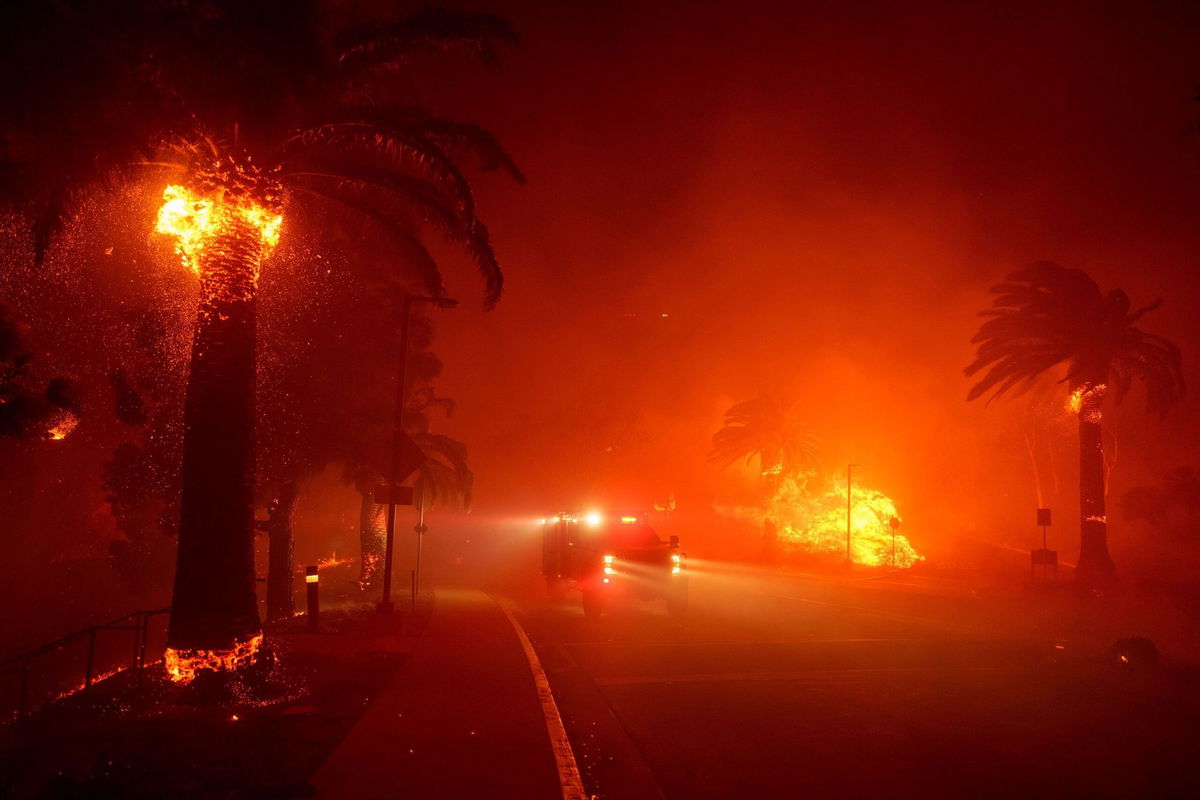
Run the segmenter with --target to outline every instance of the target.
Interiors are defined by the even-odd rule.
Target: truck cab
[[[551,596],[561,596],[569,589],[581,591],[584,614],[595,618],[620,598],[664,599],[671,614],[682,614],[687,608],[686,554],[681,552],[678,536],[662,540],[641,514],[606,515],[598,512],[556,514],[543,519],[543,573]]]

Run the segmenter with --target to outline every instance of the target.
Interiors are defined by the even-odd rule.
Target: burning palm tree
[[[1148,412],[1162,416],[1181,399],[1184,389],[1179,347],[1161,336],[1146,333],[1134,325],[1141,317],[1160,306],[1160,300],[1134,311],[1128,296],[1120,289],[1104,293],[1086,272],[1041,261],[1024,270],[1010,274],[990,291],[997,295],[972,343],[978,345],[976,359],[964,370],[969,377],[986,370],[968,394],[968,401],[990,393],[992,398],[1028,388],[1033,379],[1059,365],[1066,364],[1066,407],[1078,417],[1080,453],[1080,493],[1081,547],[1076,576],[1083,586],[1099,589],[1114,584],[1116,574],[1107,546],[1106,477],[1102,431],[1102,402],[1108,394],[1120,403],[1135,379],[1145,387]]]
[[[261,637],[255,594],[252,541],[255,398],[256,290],[260,271],[296,214],[349,211],[387,232],[414,268],[434,263],[418,236],[422,223],[439,229],[468,252],[484,278],[486,306],[498,301],[503,278],[459,159],[469,154],[521,181],[523,176],[491,135],[477,126],[439,119],[420,109],[396,104],[395,69],[419,51],[466,51],[490,60],[499,44],[516,41],[510,26],[493,16],[435,11],[353,25],[339,24],[337,4],[283,0],[96,4],[66,0],[60,3],[14,2],[0,10],[0,66],[7,78],[0,92],[1,173],[3,194],[30,219],[36,263],[83,198],[112,179],[148,174],[169,175],[155,230],[173,236],[179,256],[199,277],[201,296],[185,402],[180,534],[166,666],[175,678],[188,681],[199,667],[234,668],[252,661]],[[435,270],[424,269],[430,293],[442,292]]]
[[[815,469],[820,461],[817,437],[799,418],[794,405],[765,394],[757,398],[735,404],[724,413],[724,426],[713,435],[710,460],[725,468],[744,458],[748,464],[757,456],[764,485],[764,503],[768,503],[777,494],[781,479],[794,476],[806,469]],[[775,558],[778,546],[776,523],[769,518],[764,518],[764,557]]]

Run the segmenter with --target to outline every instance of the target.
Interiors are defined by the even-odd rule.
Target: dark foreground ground
[[[546,798],[559,796],[556,768],[528,661],[501,604],[529,635],[548,678],[589,798],[605,800],[807,797],[1198,797],[1200,693],[1195,627],[1168,603],[1131,598],[1077,598],[1068,593],[988,592],[946,577],[874,574],[811,575],[694,561],[689,613],[673,618],[659,601],[615,604],[599,619],[584,618],[576,596],[551,602],[527,569],[503,575],[459,568],[432,571],[431,615],[382,619],[368,608],[327,616],[324,634],[275,633],[282,660],[268,703],[226,697],[215,707],[190,705],[168,687],[132,694],[117,678],[46,711],[8,736],[0,766],[0,793],[15,797],[336,798]],[[1138,650],[1112,651],[1115,641],[1140,634],[1158,643],[1159,664]],[[486,584],[493,594],[446,589],[451,584]]]
[[[674,619],[654,602],[626,604],[597,621],[585,619],[574,603],[526,598],[522,617],[550,674],[590,792],[610,800],[662,796],[689,800],[750,797],[1200,797],[1200,674],[1181,658],[1194,644],[1183,629],[1161,615],[1148,623],[1128,602],[1032,595],[983,599],[949,583],[916,579],[830,580],[708,565],[691,576],[692,609],[685,619]],[[1162,630],[1172,640],[1162,641],[1162,666],[1123,662],[1106,650],[1119,637]]]
[[[305,634],[303,617],[279,626],[268,636],[278,663],[246,681],[196,683],[182,690],[151,667],[144,674],[122,673],[41,710],[22,723],[0,728],[0,798],[109,798],[127,800],[214,798],[287,798],[313,795],[308,781],[403,664],[428,619],[428,612],[382,620],[367,603],[323,613],[321,635]]]

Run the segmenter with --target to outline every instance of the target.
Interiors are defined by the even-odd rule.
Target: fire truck
[[[664,599],[671,614],[680,615],[686,611],[688,592],[685,554],[681,552],[679,537],[673,536],[664,542],[639,514],[606,515],[599,512],[562,513],[543,518],[543,572],[551,597],[562,597],[569,588],[581,591],[583,611],[587,617],[597,617],[615,601],[622,598]]]

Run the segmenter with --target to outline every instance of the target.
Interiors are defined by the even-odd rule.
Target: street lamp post
[[[391,613],[394,607],[391,598],[391,588],[396,508],[395,492],[400,479],[400,442],[404,433],[403,424],[407,377],[407,366],[412,308],[415,303],[429,303],[439,308],[447,309],[457,307],[458,301],[449,298],[414,296],[404,297],[401,314],[401,331],[397,386],[397,397],[394,416],[393,445],[389,483],[390,494],[386,519],[386,535],[382,598],[377,607],[378,612]]]
[[[847,497],[846,520],[846,557],[845,562],[847,566],[852,564],[851,550],[852,522],[852,503],[851,499],[852,489],[852,469],[862,465],[856,464],[847,464]]]

